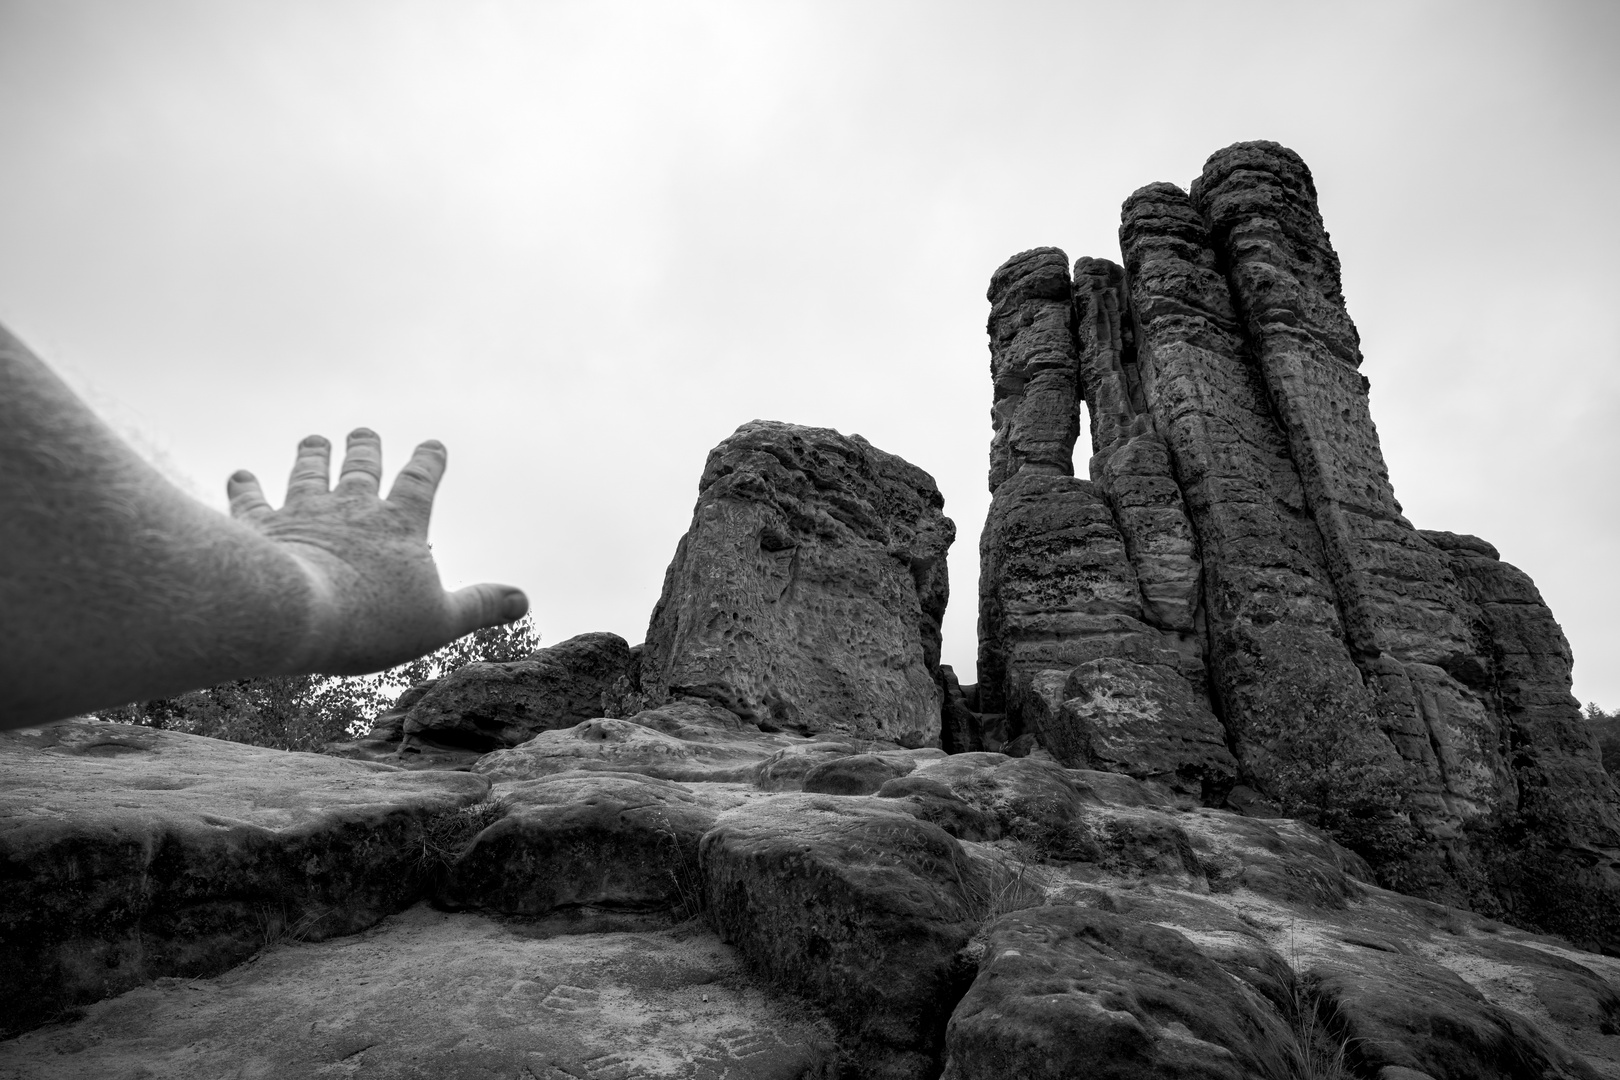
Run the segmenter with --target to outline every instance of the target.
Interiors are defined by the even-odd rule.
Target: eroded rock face
[[[581,771],[502,786],[503,816],[478,834],[451,865],[435,899],[449,908],[473,908],[530,916],[586,906],[625,911],[660,911],[689,906],[694,913],[701,904],[701,880],[697,862],[697,843],[717,818],[714,807],[678,784],[636,774]]]
[[[861,440],[824,429],[755,420],[712,450],[703,475],[692,526],[678,546],[650,624],[641,665],[641,685],[654,703],[688,696],[708,700],[766,728],[801,733],[831,732],[937,746],[940,726],[939,626],[948,594],[945,556],[955,529],[941,511],[943,500],[929,474]]]
[[[1236,778],[1237,766],[1225,743],[1225,732],[1203,699],[1194,694],[1185,680],[1161,667],[1110,657],[1091,660],[1070,670],[1057,672],[1058,679],[1031,681],[1037,692],[1026,706],[1044,743],[1060,761],[1072,766],[1128,774],[1138,779],[1158,781],[1210,804],[1220,804]]]
[[[1313,828],[1179,803],[1159,785],[1042,760],[762,733],[690,704],[651,711],[628,727],[682,742],[706,738],[755,763],[741,780],[678,782],[647,775],[668,765],[656,755],[618,755],[616,767],[498,779],[490,790],[475,773],[417,773],[109,724],[4,757],[5,776],[25,780],[2,804],[0,838],[43,827],[120,832],[152,860],[99,861],[94,879],[58,874],[7,894],[8,947],[18,910],[85,911],[78,956],[91,964],[16,964],[42,1001],[128,943],[118,907],[86,905],[86,879],[101,897],[138,897],[154,883],[189,879],[215,915],[265,889],[320,891],[343,879],[352,909],[429,896],[444,906],[500,913],[501,921],[418,908],[352,941],[274,951],[219,978],[154,985],[90,1008],[85,1018],[0,1043],[0,1070],[62,1077],[140,1065],[185,1078],[218,1075],[217,1033],[233,1037],[229,1064],[301,1073],[351,1063],[410,1071],[411,1054],[443,1073],[495,1076],[624,1070],[671,1080],[687,1075],[928,1077],[1086,1075],[1145,1077],[1300,1075],[1306,1053],[1346,1054],[1356,1076],[1593,1078],[1620,1068],[1620,962],[1376,886],[1364,862]],[[817,772],[866,776],[874,762],[904,772],[868,796],[785,792]],[[401,872],[423,858],[425,833],[445,815],[490,823],[454,840],[441,875]],[[199,829],[224,844],[255,836],[255,878],[229,869],[189,836]],[[459,1017],[453,1039],[420,1035],[423,1001]],[[185,947],[217,950],[225,937],[197,936],[192,918]],[[159,948],[158,921],[142,924],[142,949]],[[772,985],[775,1005],[762,1011],[756,979]],[[160,883],[146,920],[174,889]],[[425,792],[440,816],[418,817]],[[690,918],[695,909],[730,945]],[[1302,1015],[1332,1019],[1309,1031]]]
[[[1294,1040],[1275,1012],[1177,931],[1087,907],[1041,908],[1006,914],[986,928],[978,978],[953,1015],[947,1037],[946,1080],[1009,1075],[1039,1080],[1079,1077],[1182,1077],[1199,1080],[1286,1080],[1293,1075]]]
[[[469,773],[409,772],[376,764],[259,748],[148,728],[88,721],[69,721],[48,727],[0,733],[0,1016],[9,1032],[34,1026],[61,1010],[126,990],[161,976],[207,976],[224,971],[285,933],[316,940],[357,932],[415,901],[421,882],[418,866],[426,826],[488,796],[489,783]]]
[[[1136,746],[1132,729],[1119,726],[1105,760],[1133,759],[1166,776],[1209,776],[1212,798],[1234,783],[1236,770],[1209,702],[1204,642],[1198,623],[1202,576],[1193,529],[1171,469],[1171,455],[1142,408],[1142,388],[1127,360],[1133,347],[1118,266],[1081,259],[1072,282],[1056,269],[1057,249],[1039,249],[1011,258],[992,278],[991,346],[998,406],[991,475],[994,496],[981,539],[979,642],[980,709],[1005,715],[1004,742],[1039,733],[1043,717],[1055,718],[1063,702],[1048,700],[1070,670],[1100,660],[1118,660],[1142,671],[1132,685],[1173,685],[1177,709],[1162,708],[1163,694],[1121,708],[1155,715],[1155,722],[1133,729],[1149,741]],[[1070,462],[1056,465],[1050,451],[999,454],[1021,429],[999,411],[1008,397],[1007,357],[1047,356],[1040,393],[1053,400],[1059,372],[1072,380],[1062,401],[1073,417],[1083,386],[1093,418],[1092,480],[1073,478]],[[1069,286],[1075,314],[1068,320],[1073,336],[1059,364],[1045,298],[1060,277]],[[1082,723],[1066,736],[1049,722],[1045,747],[1071,766],[1097,765]],[[1044,282],[1032,317],[1031,280]]]
[[[991,450],[990,491],[1026,467],[1033,472],[1072,475],[1072,451],[1079,429],[1075,404],[1077,357],[1074,344],[1067,255],[1058,248],[1040,248],[1015,256],[995,272],[987,296],[992,306],[987,328],[991,340],[994,435]]]
[[[992,459],[993,502],[982,539],[980,700],[1005,715],[1008,738],[1033,730],[1067,764],[1106,767],[1145,777],[1208,776],[1199,797],[1217,804],[1234,780],[1296,808],[1318,807],[1328,770],[1354,776],[1371,815],[1400,813],[1417,827],[1417,842],[1374,842],[1387,881],[1620,948],[1620,798],[1569,695],[1569,647],[1532,583],[1478,539],[1415,530],[1396,501],[1371,417],[1359,346],[1308,168],[1293,152],[1272,143],[1242,143],[1213,154],[1189,192],[1168,184],[1149,184],[1125,200],[1120,235],[1123,265],[1082,257],[1071,278],[1076,400],[1088,409],[1092,440],[1089,482],[1072,478],[1046,438],[1021,455],[999,410]],[[1049,341],[1064,318],[1048,298],[1055,248],[1012,258],[992,279],[991,345],[997,405],[1009,400],[1002,356],[1067,355]],[[1047,375],[1040,392],[1055,403],[1068,391]]]
[[[946,831],[896,809],[892,802],[790,793],[755,802],[721,816],[701,847],[710,914],[722,937],[751,960],[838,1017],[859,1045],[867,1076],[911,1080],[937,1074],[939,1041],[961,972],[956,957],[977,929],[972,894],[983,887],[981,871]]]

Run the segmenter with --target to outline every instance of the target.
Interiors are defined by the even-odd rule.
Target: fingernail
[[[515,589],[508,592],[503,602],[502,615],[508,621],[514,621],[526,614],[529,608],[529,603],[525,593]]]
[[[232,474],[230,481],[237,484],[248,484],[253,482],[255,478],[250,471],[243,469]]]

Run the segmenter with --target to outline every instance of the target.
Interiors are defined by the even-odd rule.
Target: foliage
[[[1620,707],[1606,712],[1594,702],[1586,706],[1585,717],[1598,743],[1602,762],[1607,771],[1615,775],[1620,775]]]
[[[133,704],[90,714],[97,719],[155,727],[285,750],[320,751],[328,742],[362,734],[379,712],[385,711],[401,691],[414,683],[441,677],[469,663],[522,659],[536,648],[539,640],[530,615],[512,624],[478,630],[416,660],[374,675],[353,677],[314,675],[274,676],[230,682],[168,698]]]

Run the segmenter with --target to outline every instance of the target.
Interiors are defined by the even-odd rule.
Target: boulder
[[[1354,1060],[1369,1070],[1410,1069],[1438,1080],[1514,1080],[1527,1076],[1550,1080],[1597,1080],[1599,1074],[1586,1060],[1548,1036],[1524,1016],[1496,1006],[1459,975],[1422,957],[1377,949],[1365,949],[1312,966],[1305,975],[1314,996],[1338,1019]],[[1615,993],[1605,985],[1599,993],[1609,1008]],[[1533,971],[1547,964],[1518,962]]]
[[[919,819],[938,826],[956,839],[974,841],[990,841],[1000,839],[1004,831],[1000,820],[994,815],[966,801],[940,781],[926,777],[908,775],[886,781],[875,793],[880,798],[896,800],[896,805]]]
[[[501,786],[503,816],[479,833],[449,867],[435,900],[450,909],[473,908],[520,915],[547,915],[561,908],[594,907],[615,910],[674,911],[684,918],[696,913],[703,903],[697,860],[698,841],[715,821],[715,811],[681,785],[634,774],[575,772]]]
[[[1185,679],[1165,668],[1109,657],[1089,661],[1062,675],[1061,689],[1037,705],[1026,706],[1045,745],[1061,763],[1073,767],[1125,773],[1139,779],[1159,782],[1218,806],[1237,781],[1237,764],[1225,744],[1225,732],[1202,698],[1194,694]]]
[[[979,900],[987,890],[986,874],[949,834],[882,801],[819,795],[783,793],[722,814],[700,845],[710,918],[722,936],[761,969],[827,1011],[856,1046],[867,1077],[912,1080],[937,1075],[944,1024],[962,987],[959,954],[977,928]]]
[[[1074,773],[1054,763],[990,753],[956,755],[921,767],[911,775],[940,784],[962,802],[995,820],[1001,835],[1024,843],[1044,857],[1083,857],[1093,850],[1091,833],[1086,821],[1085,806],[1097,801]]]
[[[647,726],[630,719],[596,718],[565,729],[545,731],[519,746],[486,754],[473,763],[471,770],[494,781],[527,780],[578,770],[602,770],[633,773],[670,780],[737,782],[751,779],[760,762],[785,741],[755,733],[748,739],[694,738],[690,729],[683,736],[666,734],[658,728],[672,720],[669,710],[657,710]]]
[[[868,795],[877,791],[888,781],[911,772],[916,766],[915,762],[907,759],[882,756],[874,754],[855,754],[816,764],[805,773],[802,788],[805,792],[840,795]]]
[[[1100,1080],[1287,1080],[1294,1075],[1295,1042],[1275,1011],[1175,930],[1097,910],[1077,907],[1044,907],[1005,914],[986,929],[978,975],[949,1022],[944,1080],[1010,1076],[1037,1080],[1085,1077]]]
[[[942,695],[938,671],[940,623],[948,593],[945,559],[955,528],[941,512],[943,501],[930,475],[857,437],[820,429],[759,420],[744,425],[712,451],[704,471],[692,525],[678,546],[649,626],[641,668],[641,686],[654,704],[685,696],[705,699],[769,730],[841,734],[918,746],[938,744]]]
[[[435,682],[406,709],[400,728],[407,745],[417,742],[485,752],[518,745],[542,731],[571,727],[606,712],[604,697],[622,693],[631,658],[629,646],[618,635],[600,632],[580,635],[516,661],[467,664]]]
[[[439,823],[488,797],[488,781],[466,773],[424,773],[312,754],[284,752],[143,727],[78,720],[0,734],[0,931],[0,1024],[12,1032],[36,1025],[65,1009],[130,989],[158,977],[216,975],[286,935],[315,940],[357,932],[415,901],[421,887],[426,839]]]

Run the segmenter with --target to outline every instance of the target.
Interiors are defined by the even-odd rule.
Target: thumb
[[[529,609],[528,599],[523,591],[514,587],[490,583],[483,583],[466,587],[449,594],[449,599],[455,636],[459,637],[479,629],[506,624],[521,618]]]

